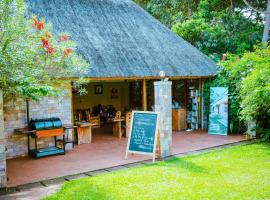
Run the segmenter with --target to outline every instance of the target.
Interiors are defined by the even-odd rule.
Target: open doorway
[[[75,124],[79,122],[81,123],[88,122],[92,122],[92,130],[93,140],[99,136],[119,136],[119,134],[124,137],[128,135],[126,116],[129,113],[133,110],[143,110],[143,80],[123,80],[119,81],[115,80],[116,81],[95,81],[91,82],[86,86],[87,94],[82,96],[77,93],[73,93],[72,101],[73,109],[73,117]],[[174,131],[192,130],[196,130],[202,127],[202,102],[201,83],[199,79],[180,79],[172,81],[172,101],[177,103],[178,106],[172,105],[173,113],[173,127]],[[146,107],[148,111],[154,111],[154,80],[146,80]],[[119,117],[122,121],[118,123],[118,129],[116,124],[113,120],[115,119],[117,113],[121,115]],[[75,133],[75,142],[78,141],[77,133]]]
[[[135,109],[134,105],[139,106],[140,102],[138,103],[134,101],[137,94],[133,92],[131,94],[130,91],[131,87],[133,87],[133,82],[123,81],[99,81],[97,82],[91,82],[86,86],[87,94],[81,95],[75,92],[72,97],[73,113],[73,117],[74,123],[78,125],[78,129],[75,131],[74,138],[75,143],[80,144],[80,127],[84,126],[85,128],[89,123],[91,134],[92,134],[91,141],[84,141],[81,143],[92,143],[97,139],[108,137],[106,138],[115,137],[121,138],[127,136],[128,132],[126,125],[127,120],[127,115],[134,109]]]

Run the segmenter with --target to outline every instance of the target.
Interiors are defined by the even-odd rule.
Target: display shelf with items
[[[198,95],[199,97],[198,91],[194,87],[190,87],[189,90],[190,90],[189,103],[190,104],[188,112],[188,124],[189,129],[193,130],[198,129]]]

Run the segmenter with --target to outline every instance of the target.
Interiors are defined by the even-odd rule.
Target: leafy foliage
[[[88,64],[81,56],[77,55],[73,52],[76,48],[75,43],[69,39],[68,34],[61,33],[58,38],[54,37],[51,32],[51,24],[46,24],[44,20],[40,20],[33,16],[32,19],[27,19],[28,14],[23,0],[0,0],[0,68],[1,72],[0,81],[0,90],[2,90],[6,98],[11,98],[19,95],[28,98],[37,99],[42,96],[55,95],[59,94],[70,82],[69,78],[74,77],[80,77],[85,73],[88,68]],[[84,81],[80,80],[76,82],[79,85]]]
[[[241,111],[241,116],[245,121],[254,120],[257,122],[258,130],[264,140],[270,140],[270,48],[257,49],[255,52],[250,53],[246,53],[239,63],[240,66],[248,66],[247,73],[247,77],[243,78],[242,85],[240,92],[242,110]]]
[[[213,2],[205,0],[200,3],[198,10],[191,18],[183,22],[179,22],[172,27],[172,30],[198,48],[206,54],[213,57],[217,61],[221,58],[222,54],[229,52],[240,55],[244,53],[247,50],[252,50],[252,48],[257,42],[261,40],[262,32],[263,28],[261,24],[255,22],[256,21],[246,17],[243,12],[231,10],[229,7],[224,10],[212,10]]]
[[[191,18],[193,14],[197,12],[198,10],[203,9],[206,11],[205,14],[209,14],[211,12],[219,12],[230,9],[229,10],[233,11],[237,10],[250,15],[249,18],[258,21],[262,21],[262,16],[255,12],[251,9],[241,0],[232,0],[228,1],[220,0],[161,0],[134,0],[162,23],[166,25],[170,28],[178,22],[182,23]],[[248,1],[251,5],[261,10],[265,10],[267,2],[267,0],[259,0],[257,1]]]
[[[207,84],[206,90],[208,90],[210,86],[225,86],[229,87],[229,118],[234,128],[233,132],[239,132],[244,131],[245,122],[255,120],[258,126],[259,132],[263,133],[262,137],[266,139],[270,139],[269,129],[270,125],[269,121],[270,117],[270,47],[257,46],[254,52],[247,52],[240,59],[238,55],[230,55],[226,61],[220,62],[219,71],[215,79]]]
[[[199,0],[195,0],[191,1],[192,0],[165,0],[161,1],[159,0],[136,0],[136,2],[146,9],[146,10],[159,20],[162,23],[170,27],[176,23],[184,20],[191,16],[193,11],[195,11],[199,2]]]
[[[160,21],[166,25],[184,39],[188,41],[216,61],[218,61],[224,53],[243,54],[246,50],[251,51],[254,45],[261,41],[263,28],[262,23],[263,17],[252,10],[241,0],[221,1],[223,0],[166,0],[162,1],[158,0],[135,0]],[[256,2],[250,1],[251,5],[259,9],[264,10],[267,2],[266,0],[261,0]]]

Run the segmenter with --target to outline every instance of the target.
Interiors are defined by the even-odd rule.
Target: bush
[[[240,58],[236,55],[228,55],[227,60],[219,63],[219,68],[218,73],[215,79],[207,83],[205,88],[206,100],[209,99],[209,92],[207,92],[210,86],[224,86],[229,87],[229,120],[234,130],[232,132],[245,132],[245,124],[249,121],[255,120],[257,123],[257,132],[261,134],[262,138],[266,139],[270,139],[269,127],[270,111],[270,46],[256,46],[254,52],[247,52]]]

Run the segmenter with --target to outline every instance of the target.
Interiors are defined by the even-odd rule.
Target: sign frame
[[[130,126],[129,135],[126,151],[125,159],[127,159],[128,155],[128,153],[140,154],[145,155],[152,155],[152,162],[155,162],[156,153],[157,145],[158,130],[159,126],[159,112],[147,111],[132,111],[131,122]],[[148,114],[156,114],[157,116],[156,126],[154,140],[153,153],[146,152],[140,151],[135,151],[129,150],[131,137],[132,132],[133,128],[133,124],[134,114],[137,114],[135,113]]]
[[[229,99],[228,92],[228,87],[210,87],[210,106],[209,115],[208,130],[208,134],[211,135],[220,135],[227,136],[229,127],[228,128],[229,123],[228,116],[228,103]]]

